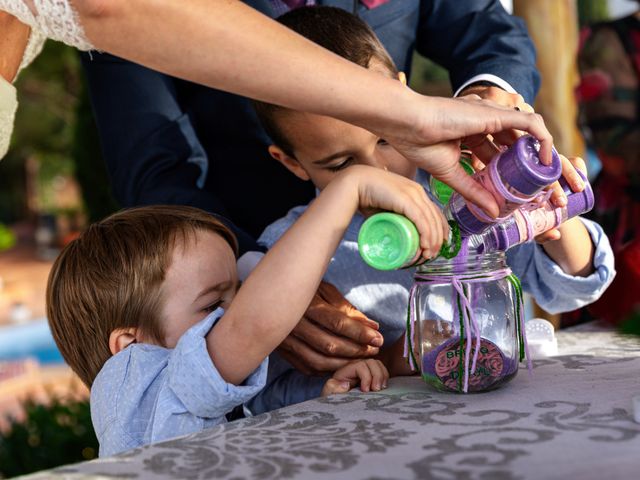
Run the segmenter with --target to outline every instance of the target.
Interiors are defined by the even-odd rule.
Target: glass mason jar
[[[524,357],[524,341],[522,337],[522,292],[519,281],[507,266],[504,252],[494,252],[483,255],[460,255],[452,260],[438,259],[418,267],[410,297],[407,339],[411,339],[407,348],[410,360],[420,371],[425,381],[440,390],[448,392],[481,392],[497,388],[514,378],[518,370],[518,364]]]

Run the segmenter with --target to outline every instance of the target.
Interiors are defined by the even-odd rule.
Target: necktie
[[[306,5],[306,0],[281,0],[282,2],[288,6],[292,10]]]

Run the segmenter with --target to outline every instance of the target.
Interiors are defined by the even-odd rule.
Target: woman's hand
[[[409,131],[400,135],[381,135],[401,153],[438,179],[446,183],[459,192],[467,199],[479,206],[490,215],[494,216],[498,215],[498,206],[489,192],[467,175],[459,164],[460,148],[461,142],[480,152],[485,159],[486,143],[494,140],[507,144],[513,136],[512,130],[521,130],[529,132],[541,142],[540,156],[544,164],[550,164],[551,158],[552,137],[546,128],[541,116],[532,112],[519,111],[509,107],[501,106],[489,100],[485,100],[473,94],[464,97],[453,99],[419,97],[416,103],[426,103],[413,131]],[[434,158],[425,146],[431,143],[441,143],[442,155],[438,158]]]

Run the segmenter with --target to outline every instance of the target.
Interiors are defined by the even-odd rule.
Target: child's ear
[[[405,87],[407,84],[407,78],[405,73],[403,72],[398,72],[398,79]]]
[[[305,181],[310,180],[310,177],[304,169],[296,159],[288,155],[279,147],[275,145],[271,145],[268,149],[269,153],[272,157],[283,165],[291,172],[299,178]]]
[[[128,346],[133,343],[136,343],[137,339],[138,328],[133,327],[123,328],[116,329],[111,332],[109,339],[109,348],[112,354],[115,355],[126,348]]]

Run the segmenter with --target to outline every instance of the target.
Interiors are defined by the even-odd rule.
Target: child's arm
[[[562,224],[559,228],[540,235],[537,239],[542,245],[547,255],[568,275],[585,277],[594,272],[593,257],[595,248],[590,235],[580,218],[575,217]],[[586,167],[584,162],[580,157],[568,158],[560,155],[563,165],[563,175],[574,192],[578,192],[584,190],[584,183],[575,170],[580,169],[586,174]],[[557,206],[566,205],[566,198],[558,184],[550,200]]]
[[[428,199],[423,188],[416,183],[400,176],[382,170],[361,166],[354,166],[332,181],[288,232],[275,244],[241,287],[229,308],[207,337],[207,347],[213,361],[222,377],[230,383],[239,384],[278,346],[299,320],[308,306],[343,234],[359,206],[384,209],[403,214],[414,222],[420,233],[423,255],[434,256],[447,233],[444,219],[439,211]]]

